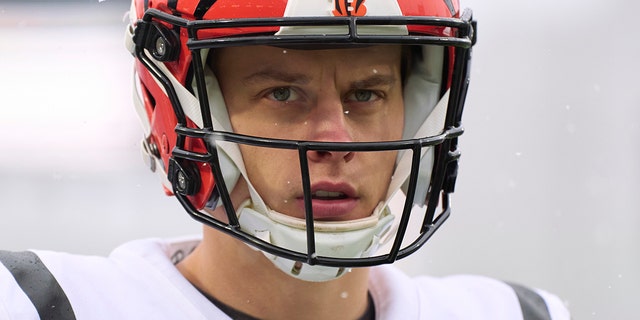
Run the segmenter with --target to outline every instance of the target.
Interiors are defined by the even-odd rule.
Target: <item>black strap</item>
[[[66,295],[55,278],[35,253],[27,251],[21,252],[16,252],[0,251],[0,262],[8,269],[24,292],[29,298],[35,307],[41,319],[54,319],[66,320],[76,319],[71,305]]]
[[[551,316],[545,301],[540,295],[533,290],[529,288],[517,284],[511,283],[507,283],[513,289],[516,294],[519,301],[522,312],[523,318],[525,320],[551,320]]]

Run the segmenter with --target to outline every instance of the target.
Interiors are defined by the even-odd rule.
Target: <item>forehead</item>
[[[248,71],[266,67],[287,68],[303,68],[328,66],[348,70],[356,69],[362,67],[381,66],[394,66],[400,64],[402,47],[395,45],[371,46],[353,48],[304,49],[264,46],[232,47],[217,49],[212,56],[215,69],[232,69],[238,71],[244,70]],[[304,69],[300,69],[297,71],[305,71]]]

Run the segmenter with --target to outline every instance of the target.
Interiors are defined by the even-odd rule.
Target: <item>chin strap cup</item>
[[[377,222],[364,228],[357,229],[339,226],[353,224],[353,221],[341,222],[315,222],[320,225],[329,223],[335,226],[332,230],[341,229],[345,231],[323,231],[329,229],[316,226],[315,235],[315,245],[318,257],[345,258],[356,258],[372,256],[384,242],[390,238],[386,236],[392,228],[394,217],[386,206],[379,205],[374,213],[377,218]],[[251,206],[251,200],[246,200],[237,211],[242,230],[264,241],[296,252],[307,253],[307,243],[306,230],[279,223],[256,211]],[[312,265],[280,257],[263,251],[267,258],[273,262],[275,266],[289,275],[302,280],[318,282],[336,279],[348,272],[350,268]]]

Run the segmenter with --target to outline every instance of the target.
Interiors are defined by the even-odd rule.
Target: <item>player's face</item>
[[[401,48],[397,46],[372,46],[352,49],[296,50],[265,46],[250,47],[234,47],[218,50],[213,63],[227,106],[234,132],[248,135],[282,139],[338,142],[390,141],[400,139],[403,126],[403,106],[401,68]],[[312,151],[307,154],[313,195],[312,206],[315,218],[321,220],[350,220],[369,216],[380,201],[385,199],[397,152],[348,152]],[[298,151],[240,145],[249,180],[271,209],[295,217],[304,218],[304,202]]]

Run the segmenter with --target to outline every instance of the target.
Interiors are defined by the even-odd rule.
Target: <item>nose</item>
[[[310,130],[310,135],[309,140],[327,142],[353,142],[353,133],[348,122],[348,115],[344,110],[340,95],[336,92],[324,92],[317,100],[315,107],[309,120]],[[341,161],[348,162],[353,159],[354,153],[350,151],[314,150],[308,153],[308,159],[314,162]]]
[[[343,160],[345,162],[351,161],[354,157],[354,153],[350,151],[332,151],[314,150],[307,153],[309,160],[313,162],[326,162]]]

